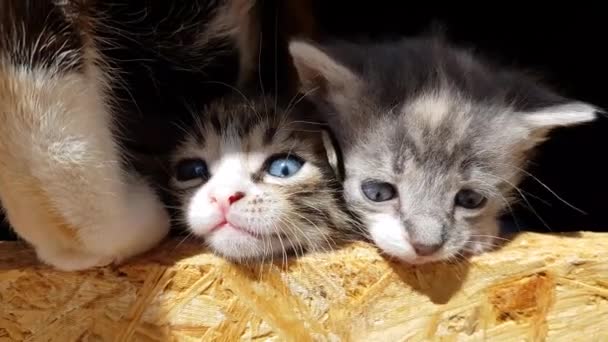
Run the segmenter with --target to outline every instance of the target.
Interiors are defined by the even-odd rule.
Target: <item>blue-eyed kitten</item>
[[[186,138],[172,156],[173,176],[171,182],[179,208],[178,215],[189,231],[202,238],[212,251],[234,261],[266,260],[284,257],[288,253],[300,254],[306,251],[317,251],[329,248],[347,237],[346,232],[352,231],[351,218],[345,211],[340,188],[328,156],[331,145],[325,144],[319,126],[296,117],[293,110],[280,109],[273,99],[256,99],[251,102],[236,98],[228,98],[210,105],[203,110],[197,125],[188,129]]]
[[[410,263],[422,263],[453,258],[458,255],[480,253],[496,245],[496,238],[499,234],[498,215],[509,206],[515,188],[524,174],[524,169],[533,149],[546,138],[551,129],[593,121],[596,116],[594,106],[561,97],[521,74],[499,69],[476,58],[468,52],[450,47],[438,40],[406,39],[401,41],[369,44],[338,43],[320,46],[298,41],[291,43],[290,50],[303,87],[333,129],[343,153],[345,174],[345,197],[351,209],[360,214],[372,240],[386,253]]]

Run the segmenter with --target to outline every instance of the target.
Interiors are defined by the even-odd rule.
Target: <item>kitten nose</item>
[[[417,255],[422,256],[429,256],[433,254],[439,250],[442,246],[442,244],[441,243],[435,244],[412,243],[412,247],[413,247]]]
[[[238,201],[244,197],[246,195],[242,192],[237,192],[232,195],[228,197],[228,201],[229,205],[232,205],[233,203]]]
[[[210,196],[210,201],[213,203],[217,203],[222,211],[225,212],[231,205],[245,197],[245,193],[240,191],[235,192],[231,191],[217,191]]]

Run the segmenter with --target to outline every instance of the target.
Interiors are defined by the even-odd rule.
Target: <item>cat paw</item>
[[[128,201],[129,205],[126,214],[122,219],[121,224],[126,228],[121,236],[124,241],[130,241],[129,246],[126,253],[120,253],[119,260],[123,260],[129,257],[146,251],[157,245],[168,234],[170,227],[170,219],[168,213],[161,202],[151,188],[146,183],[132,183]]]
[[[46,264],[62,271],[77,271],[84,270],[96,267],[102,267],[110,264],[114,261],[112,257],[89,254],[77,251],[69,250],[45,250],[37,249],[37,255],[40,260]]]
[[[168,234],[170,227],[170,218],[162,203],[150,187],[142,181],[134,179],[128,184],[127,196],[122,200],[123,205],[115,210],[113,217],[104,219],[104,224],[82,233],[80,237],[84,243],[86,250],[98,255],[112,255],[115,262],[120,262],[147,251],[155,246]]]

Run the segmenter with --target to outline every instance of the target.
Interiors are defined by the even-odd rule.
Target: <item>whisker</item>
[[[514,240],[512,239],[502,238],[502,237],[491,235],[483,235],[473,234],[469,237],[482,237],[496,239],[507,242],[511,242]]]
[[[539,215],[525,195],[521,190],[521,189],[511,182],[501,177],[495,175],[489,174],[486,175],[493,177],[502,181],[506,183],[511,186],[514,190],[518,192],[526,204],[528,208],[539,220],[549,231],[553,231],[543,218]]]
[[[296,108],[299,103],[305,99],[305,98],[313,93],[318,90],[318,87],[316,87],[309,90],[303,94],[300,94],[298,99],[293,103],[291,103],[291,100],[286,110],[286,112],[288,115]],[[299,96],[294,96],[294,99],[298,97]]]
[[[258,59],[258,75],[260,88],[264,101],[265,112],[268,112],[265,99],[266,98],[265,89],[263,82],[262,75],[262,66],[261,59],[262,55],[263,37],[263,33],[261,29],[260,28],[259,37]]]
[[[185,241],[194,236],[191,232],[188,232],[188,234],[174,247],[173,251],[177,250]]]
[[[300,255],[305,255],[304,245],[299,241],[303,238],[298,237],[297,233],[306,240],[309,246],[313,246],[313,243],[309,236],[302,230],[297,222],[292,222],[294,221],[287,217],[281,217],[278,221],[287,226],[284,227],[287,228],[286,235],[289,239],[289,235],[293,235],[298,244],[294,244],[290,239],[290,243],[294,246],[294,251],[297,257],[297,251],[296,247],[300,247]]]
[[[287,257],[287,252],[281,236],[281,230],[277,228],[276,224],[273,223],[272,227],[276,233],[279,240],[280,246],[281,244],[282,260],[282,266],[286,266],[288,255]],[[288,236],[286,236],[291,246],[292,245],[293,247],[293,241],[292,243]]]
[[[581,209],[575,206],[564,199],[560,196],[548,186],[535,176],[529,172],[521,168],[515,167],[517,166],[511,166],[517,168],[523,173],[530,177],[534,180],[554,196],[559,200],[569,207],[575,210],[584,215],[587,215],[587,213]]]

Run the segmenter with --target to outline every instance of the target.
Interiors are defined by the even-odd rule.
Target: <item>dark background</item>
[[[337,0],[331,1],[315,0],[315,18],[321,24],[322,34],[343,38],[364,36],[377,39],[407,35],[427,34],[437,26],[452,43],[473,49],[507,67],[517,67],[541,76],[548,85],[565,96],[589,102],[608,110],[608,53],[604,50],[608,40],[605,11],[587,6],[576,6],[571,2],[556,5],[532,7],[530,3],[494,2],[490,5],[470,5],[449,6],[434,2],[425,2],[425,7],[416,7],[412,1],[369,1],[361,2]],[[582,214],[564,204],[535,180],[528,178],[521,187],[530,205],[522,200],[515,210],[517,222],[521,228],[545,231],[608,230],[607,196],[608,192],[608,167],[604,161],[608,144],[608,119],[602,117],[596,124],[558,130],[553,135],[553,139],[542,146],[529,171],[561,197],[587,213]]]

